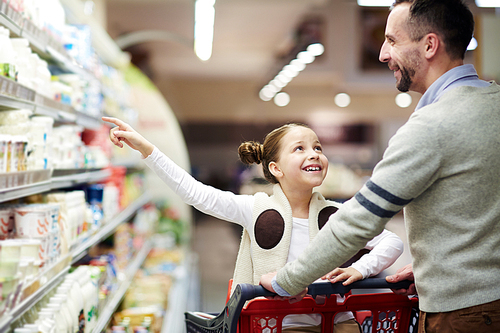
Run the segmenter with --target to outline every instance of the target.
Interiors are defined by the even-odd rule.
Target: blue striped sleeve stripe
[[[380,217],[383,218],[391,218],[399,212],[397,211],[392,211],[384,209],[379,206],[375,204],[369,200],[359,192],[355,195],[355,198],[362,206],[375,215]]]
[[[413,200],[411,199],[404,199],[394,195],[377,185],[370,180],[368,180],[367,184],[366,182],[366,187],[371,191],[380,197],[384,199],[390,203],[395,205],[404,206],[408,204]]]

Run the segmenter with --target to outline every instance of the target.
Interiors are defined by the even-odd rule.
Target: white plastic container
[[[68,294],[68,298],[74,303],[76,311],[73,315],[74,323],[76,323],[76,327],[77,331],[83,331],[86,325],[85,317],[84,302],[84,298],[79,284],[77,280],[76,281],[77,276],[73,273],[66,275],[65,281],[57,288],[57,293],[64,293]]]
[[[9,146],[9,142],[11,142],[11,136],[6,134],[0,134],[0,173],[6,173],[7,171],[7,158]]]
[[[31,50],[29,46],[29,41],[24,38],[12,38],[11,42],[17,55],[17,79],[18,83],[34,90],[32,79],[35,75],[35,68],[32,63],[30,59]]]
[[[73,313],[75,312],[74,307],[74,305],[68,302],[68,300],[67,295],[57,294],[50,298],[49,303],[50,304],[59,304],[61,308],[61,311],[66,318],[66,319],[68,323],[68,332],[73,332],[73,327],[74,329],[75,325],[72,314]]]
[[[37,92],[46,97],[50,99],[53,94],[51,88],[51,74],[48,68],[47,62],[42,59],[38,58],[35,62],[36,66],[36,74],[38,79],[39,84]]]
[[[21,245],[19,241],[13,240],[5,240],[0,242],[0,278],[10,278],[8,279],[16,278],[18,272],[20,259]]]
[[[29,117],[34,113],[30,110],[26,109],[17,109],[15,110],[10,110],[0,111],[0,124],[3,125],[13,125],[21,123],[24,123],[29,121]]]
[[[56,319],[56,324],[57,322],[59,332],[62,333],[71,333],[70,319],[66,315],[67,312],[63,310],[63,309],[60,303],[50,303],[50,302],[44,306],[45,309],[50,309],[54,311],[54,315]]]
[[[0,25],[0,74],[13,80],[16,80],[16,53],[9,37],[9,30]]]

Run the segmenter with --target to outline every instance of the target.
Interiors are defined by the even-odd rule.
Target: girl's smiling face
[[[328,166],[328,162],[327,157],[323,154],[322,147],[314,131],[306,127],[298,126],[291,129],[283,137],[280,144],[281,148],[280,157],[278,161],[269,163],[269,168],[278,180],[281,185],[288,188],[299,187],[302,189],[311,189],[322,184],[327,172]]]

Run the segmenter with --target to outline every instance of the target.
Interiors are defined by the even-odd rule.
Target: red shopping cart
[[[395,289],[408,288],[410,281],[404,281],[394,284],[380,278],[370,278],[365,280],[358,281],[348,286],[344,286],[340,283],[333,284],[329,282],[315,283],[308,287],[308,296],[293,305],[286,301],[272,300],[256,297],[276,295],[259,286],[248,284],[238,284],[222,312],[215,316],[193,312],[185,312],[185,318],[187,333],[276,333],[281,332],[283,318],[291,314],[311,314],[316,313],[322,315],[322,333],[333,332],[333,319],[338,312],[352,311],[361,325],[363,333],[416,333],[418,325],[418,299],[396,294],[391,292],[359,294],[350,294],[351,289],[373,289],[388,288]],[[328,297],[322,302],[315,302],[318,295],[348,294],[342,303],[337,303],[336,297]]]

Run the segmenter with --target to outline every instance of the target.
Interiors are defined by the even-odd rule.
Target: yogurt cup
[[[5,240],[0,242],[0,278],[5,278],[7,279],[16,277],[18,272],[20,259],[20,255],[21,247],[19,242],[15,240]]]
[[[13,211],[11,207],[4,207],[0,208],[0,239],[5,239],[9,238],[12,233],[14,226],[14,218]]]
[[[42,205],[24,205],[26,206],[21,206],[14,209],[14,217],[16,232],[17,236],[21,238],[42,238],[49,233],[49,225],[50,215],[47,209],[43,209]]]

